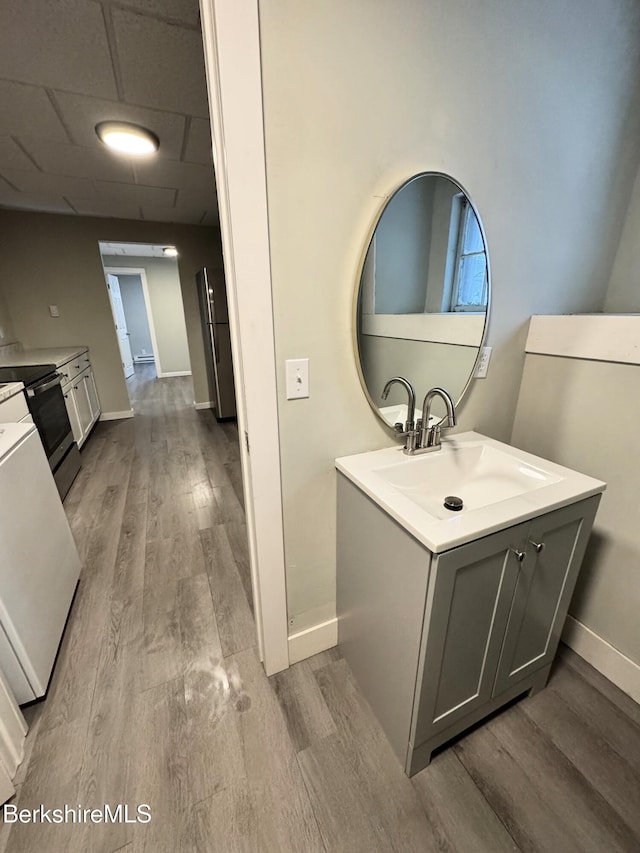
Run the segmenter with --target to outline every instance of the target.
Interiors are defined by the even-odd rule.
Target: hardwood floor
[[[6,824],[0,828],[0,851],[186,852],[316,851],[444,851],[477,853],[501,851],[640,851],[640,708],[566,648],[545,691],[504,711],[436,755],[431,765],[411,780],[406,777],[338,651],[332,649],[267,680],[257,658],[235,427],[216,423],[210,412],[195,412],[188,378],[152,380],[152,368],[142,368],[131,383],[135,419],[99,424],[83,451],[83,469],[64,504],[85,566],[46,700],[25,710],[31,724],[26,757],[18,772],[16,803],[19,808],[115,805],[149,803],[152,817],[148,824]]]

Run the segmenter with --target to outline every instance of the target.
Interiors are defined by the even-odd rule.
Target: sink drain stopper
[[[460,497],[456,496],[448,496],[444,498],[444,507],[449,510],[455,512],[459,511],[463,509],[463,501]]]

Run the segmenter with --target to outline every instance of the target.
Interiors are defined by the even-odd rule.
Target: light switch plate
[[[286,389],[287,399],[309,398],[309,358],[303,358],[301,359],[290,359],[285,361],[286,381]]]
[[[474,374],[476,378],[485,378],[487,375],[488,369],[492,351],[492,347],[487,346],[482,348],[479,360]]]
[[[54,318],[59,318],[60,315],[59,310],[57,305],[49,305],[49,312],[51,317]]]

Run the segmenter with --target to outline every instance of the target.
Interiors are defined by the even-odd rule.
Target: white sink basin
[[[467,512],[532,491],[560,481],[561,476],[550,471],[530,464],[509,453],[483,442],[476,442],[461,446],[445,443],[441,451],[411,458],[405,456],[403,461],[373,469],[373,473],[437,518],[448,518],[452,513],[444,507],[444,498],[451,495],[460,497]]]
[[[433,552],[437,553],[556,508],[604,491],[604,483],[474,432],[443,438],[441,451],[411,457],[403,454],[401,446],[337,459],[335,467],[348,478]],[[443,506],[447,495],[462,498],[463,509],[455,512]]]

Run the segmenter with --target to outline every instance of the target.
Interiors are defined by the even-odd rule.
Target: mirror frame
[[[380,409],[371,396],[363,374],[358,330],[359,324],[358,310],[362,275],[367,254],[377,227],[388,206],[398,193],[415,180],[428,176],[444,178],[451,182],[465,195],[475,214],[481,233],[485,249],[487,273],[487,305],[482,337],[478,346],[478,352],[471,372],[455,404],[457,410],[470,388],[487,338],[492,298],[492,279],[488,245],[484,226],[476,205],[468,192],[460,182],[443,172],[426,170],[413,175],[399,185],[385,197],[370,226],[365,244],[358,264],[356,282],[352,308],[352,326],[353,348],[358,376],[366,398],[375,415],[390,432],[394,434],[394,429],[381,414]],[[423,401],[416,399],[416,412],[421,406]]]

